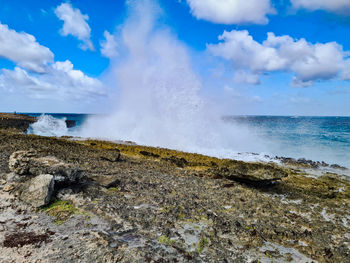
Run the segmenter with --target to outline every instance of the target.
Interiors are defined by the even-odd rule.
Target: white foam
[[[34,134],[44,136],[54,136],[59,137],[63,136],[68,135],[68,129],[66,125],[65,119],[58,119],[53,117],[49,115],[42,114],[35,123],[31,124],[27,132],[29,134]]]

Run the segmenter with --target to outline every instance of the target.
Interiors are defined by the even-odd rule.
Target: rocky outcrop
[[[12,154],[9,159],[9,169],[13,172],[20,175],[32,175],[37,176],[43,174],[50,174],[54,176],[54,180],[58,182],[73,183],[82,178],[82,172],[79,168],[61,161],[55,157],[51,156],[42,157],[38,157],[37,153],[33,150],[28,151],[18,151]]]
[[[74,120],[65,120],[65,121],[67,128],[71,128],[76,126],[76,121]]]
[[[22,132],[26,132],[31,124],[32,124],[37,121],[38,118],[23,114],[9,113],[0,113],[0,129],[13,129]],[[75,120],[65,120],[66,126],[67,128],[71,128],[76,126],[77,124]]]
[[[20,195],[20,199],[25,202],[36,208],[44,206],[50,203],[51,199],[54,189],[54,179],[53,175],[47,174],[41,174],[31,179],[24,183],[21,187],[22,190]]]
[[[55,191],[60,190],[57,188],[77,183],[82,177],[82,171],[77,167],[71,164],[63,162],[55,157],[49,156],[43,157],[39,157],[36,151],[32,150],[27,151],[17,151],[12,154],[9,159],[9,168],[12,172],[3,177],[4,184],[7,184],[2,188],[8,192],[16,192],[20,199],[25,202],[36,208],[49,204]]]
[[[29,125],[35,122],[37,118],[22,114],[20,114],[0,113],[0,129],[13,129],[18,130],[22,132],[24,132],[28,129]]]
[[[236,162],[232,165],[225,166],[219,167],[221,166],[217,167],[212,170],[213,174],[217,177],[224,178],[235,181],[255,185],[267,185],[271,183],[282,179],[288,176],[287,172],[285,170],[278,167],[272,164],[252,163]]]

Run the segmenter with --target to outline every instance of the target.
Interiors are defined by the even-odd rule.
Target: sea
[[[274,146],[264,152],[264,158],[269,157],[273,158],[278,157],[288,157],[296,159],[303,159],[341,165],[350,168],[350,117],[320,117],[298,116],[226,116],[222,118],[226,123],[234,125],[243,125],[253,130],[257,136],[269,142]],[[40,113],[23,113],[31,116],[40,117],[38,122],[34,124],[28,129],[28,133],[46,136],[62,136],[66,135],[79,136],[79,130],[82,126],[85,120],[92,115],[86,114],[48,113],[44,114]],[[74,120],[77,126],[69,129],[65,126],[64,120]],[[255,155],[259,156],[259,153],[246,153],[250,155]],[[240,155],[244,156],[245,152]]]

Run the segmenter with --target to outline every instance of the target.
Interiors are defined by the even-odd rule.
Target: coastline
[[[333,173],[327,173],[316,178],[306,172],[312,165],[289,162],[283,165],[234,161],[165,149],[134,145],[130,143],[123,144],[94,140],[72,140],[68,138],[56,138],[22,134],[24,126],[31,121],[25,117],[14,117],[15,122],[3,121],[0,114],[0,196],[1,200],[0,261],[33,262],[38,259],[42,262],[63,262],[63,258],[85,262],[226,262],[291,262],[348,262],[350,255],[350,229],[350,182],[345,178]],[[19,150],[26,151],[34,149],[40,157],[53,156],[67,163],[74,164],[82,169],[84,176],[81,180],[58,189],[49,207],[37,209],[19,199],[15,187],[17,183],[6,180],[11,172],[8,165],[11,154]],[[17,247],[6,246],[6,237],[17,232],[44,235],[47,239]],[[68,216],[48,211],[61,210],[60,201],[70,205]],[[117,148],[120,153],[120,160],[116,161]],[[92,254],[97,258],[89,261]]]

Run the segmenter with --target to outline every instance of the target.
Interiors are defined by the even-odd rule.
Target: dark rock
[[[259,186],[259,185],[263,186],[268,185],[283,178],[288,176],[286,171],[272,164],[252,163],[239,162],[234,165],[215,168],[213,170],[214,176],[224,178],[239,182],[251,184]]]
[[[334,169],[347,170],[347,168],[339,165],[337,164],[332,164],[330,167]]]
[[[95,175],[90,175],[89,178],[96,182],[104,187],[109,188],[116,187],[120,185],[121,181],[114,175],[101,175],[97,174]]]
[[[150,152],[144,151],[140,151],[140,154],[144,156],[156,158],[157,158],[161,157],[157,154],[152,153]]]
[[[29,125],[35,122],[37,118],[26,115],[20,114],[14,114],[0,113],[0,129],[13,129],[18,130],[22,132],[24,132],[28,129]]]
[[[172,156],[168,158],[162,158],[162,160],[169,162],[173,164],[178,167],[183,168],[187,165],[188,165],[188,161],[184,158],[174,157],[176,156]]]
[[[65,121],[67,128],[71,128],[76,126],[76,121],[74,120],[65,120]]]
[[[45,242],[45,243],[50,242],[50,235],[45,233],[46,234],[37,234],[33,232],[19,232],[7,235],[6,234],[3,244],[4,247],[13,248],[18,247],[22,247],[26,245],[36,245],[38,248],[40,245],[40,243]]]

